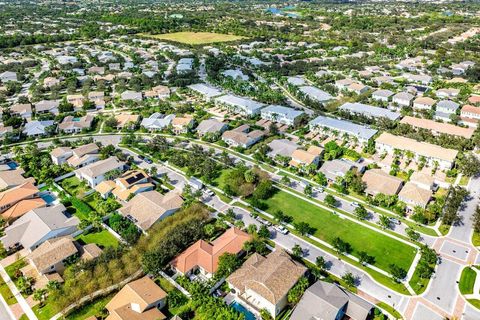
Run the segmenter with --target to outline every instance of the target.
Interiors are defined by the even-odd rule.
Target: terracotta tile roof
[[[225,232],[211,244],[203,240],[198,241],[192,245],[170,262],[171,265],[184,274],[198,266],[210,273],[214,273],[217,271],[219,258],[222,254],[227,253],[237,254],[243,249],[243,244],[251,239],[250,235],[243,231],[234,227],[232,227]]]
[[[397,194],[403,184],[402,180],[396,177],[390,175],[386,173],[380,169],[373,169],[366,171],[361,180],[366,183],[367,187],[365,191],[367,194],[371,194],[375,195],[381,193],[387,195],[393,195]]]
[[[480,103],[480,96],[474,95],[472,95],[472,96],[468,98],[469,103],[476,104]]]
[[[411,202],[415,205],[418,205],[422,207],[426,207],[432,196],[432,191],[421,188],[415,184],[411,182],[407,182],[398,195],[399,199],[406,202]]]
[[[54,149],[50,152],[50,154],[51,156],[57,158],[67,153],[72,152],[72,149],[68,147],[58,147]]]
[[[454,161],[459,151],[445,148],[439,146],[423,142],[419,142],[413,139],[408,138],[400,136],[396,136],[386,132],[383,132],[376,140],[376,144],[384,144],[392,148],[396,148],[402,150],[407,150],[419,155],[427,157],[430,157],[450,162]]]
[[[32,182],[26,182],[18,186],[7,190],[0,193],[0,207],[11,205],[21,200],[32,197],[40,191],[36,186],[34,186]]]
[[[32,199],[28,199],[22,200],[18,202],[7,210],[1,214],[3,219],[10,221],[18,218],[22,216],[31,210],[38,208],[45,207],[47,203],[41,198],[34,198]]]
[[[307,269],[301,264],[295,261],[283,250],[278,249],[265,257],[255,253],[243,264],[244,265],[227,278],[227,282],[231,284],[243,293],[247,290],[253,291],[271,303],[276,304],[280,301],[305,273]]]
[[[157,309],[155,307],[148,310],[147,309],[150,305],[155,304],[166,298],[167,294],[147,276],[131,282],[124,286],[113,298],[106,306],[111,315],[106,319],[133,320],[150,320],[165,319],[165,316]]]
[[[50,266],[54,265],[77,253],[78,251],[75,245],[74,246],[73,238],[69,236],[65,237],[51,239],[46,241],[28,255],[28,259],[33,263],[39,272],[50,268]]]
[[[116,184],[114,181],[110,180],[104,180],[95,187],[95,190],[101,194],[103,195],[108,193],[115,189],[116,188]]]
[[[134,123],[138,122],[139,118],[139,115],[125,114],[120,114],[114,117],[116,119],[118,123],[117,125],[119,128],[123,127],[129,123],[130,122],[134,122]]]
[[[471,105],[464,105],[461,110],[462,113],[465,112],[471,113],[478,114],[480,115],[480,107],[476,107]]]
[[[405,116],[401,121],[402,124],[407,124],[415,128],[421,128],[436,132],[441,133],[463,137],[469,139],[472,137],[475,130],[472,128],[467,128],[461,127],[451,124],[438,122],[431,120],[427,119],[423,119],[409,116]]]

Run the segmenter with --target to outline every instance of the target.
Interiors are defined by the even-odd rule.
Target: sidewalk
[[[6,272],[3,266],[0,265],[0,275],[3,279],[17,300],[22,309],[27,316],[30,320],[38,320],[37,316],[35,315],[33,311],[30,307],[25,299],[21,294]]]

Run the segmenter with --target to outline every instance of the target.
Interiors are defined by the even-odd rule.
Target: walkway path
[[[21,294],[9,276],[5,270],[3,266],[0,265],[0,275],[9,288],[10,290],[17,300],[22,309],[27,316],[30,320],[36,320],[38,319],[29,305],[25,299]]]

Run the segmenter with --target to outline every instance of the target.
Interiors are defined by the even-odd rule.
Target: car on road
[[[258,215],[255,219],[261,223],[267,226],[271,226],[272,224],[272,223],[264,219],[259,216]]]
[[[212,197],[216,194],[211,190],[207,189],[205,192],[208,196]]]
[[[401,223],[401,221],[395,218],[390,218],[390,221],[395,224],[400,225]]]
[[[319,193],[323,193],[324,192],[324,188],[322,187],[317,187],[319,188],[314,188],[313,190]]]
[[[140,160],[144,160],[146,158],[142,155],[138,155],[138,157]]]
[[[289,230],[283,226],[279,225],[276,225],[274,228],[276,231],[281,233],[285,235],[287,235],[289,232]]]
[[[147,164],[151,164],[154,162],[152,160],[148,158],[144,158],[144,160]]]
[[[358,207],[359,205],[359,203],[357,202],[353,202],[350,204],[354,207]]]

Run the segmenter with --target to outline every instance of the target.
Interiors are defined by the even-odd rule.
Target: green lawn
[[[424,279],[420,277],[418,270],[418,268],[416,268],[414,273],[412,277],[409,282],[409,284],[415,292],[415,293],[420,294],[422,294],[425,290],[428,284],[430,279]]]
[[[473,292],[475,282],[476,278],[476,273],[472,268],[468,267],[467,267],[462,270],[462,272],[459,284],[459,288],[461,293],[464,294],[472,294]]]
[[[155,35],[145,34],[140,34],[142,35],[155,38],[161,40],[166,40],[183,43],[183,44],[196,45],[216,43],[220,42],[235,41],[245,39],[245,37],[233,35],[213,33],[207,32],[175,32],[177,33],[159,34]]]
[[[358,256],[358,251],[365,251],[376,259],[374,265],[380,268],[387,271],[392,263],[407,270],[409,269],[415,256],[416,250],[415,248],[397,240],[365,227],[352,221],[344,219],[308,202],[283,191],[278,191],[274,196],[264,202],[268,205],[267,212],[272,213],[281,209],[284,213],[293,217],[294,221],[298,222],[302,221],[307,222],[316,229],[314,236],[331,244],[335,238],[338,237],[347,242],[352,246],[352,254]]]
[[[391,314],[396,319],[403,319],[402,315],[399,312],[389,305],[385,303],[381,302],[377,303],[377,306],[383,309]]]
[[[112,294],[102,297],[95,299],[89,303],[80,308],[75,310],[65,317],[66,320],[82,320],[87,318],[91,316],[98,316],[102,315],[102,311],[105,307],[108,302],[112,299],[115,294],[116,293],[112,293]]]
[[[99,232],[90,233],[84,234],[82,234],[75,239],[83,241],[86,244],[90,243],[94,243],[98,245],[102,248],[109,247],[109,246],[113,247],[117,247],[119,244],[118,240],[111,234],[106,230],[104,229]]]
[[[218,188],[223,190],[223,189],[225,185],[225,181],[227,178],[227,176],[232,169],[224,169],[226,170],[222,170],[220,175],[216,178],[214,180],[214,185],[218,187]]]
[[[174,285],[172,284],[166,279],[161,276],[155,279],[155,283],[161,287],[164,291],[168,293],[176,289]]]
[[[0,295],[4,298],[8,305],[12,305],[17,303],[17,301],[15,297],[13,295],[11,291],[7,285],[3,280],[4,279],[0,277]]]
[[[54,301],[52,301],[47,298],[47,300],[41,309],[38,304],[32,308],[32,309],[39,320],[48,320],[52,318],[57,312],[54,307]]]
[[[72,206],[75,210],[74,215],[78,217],[81,220],[85,220],[93,211],[91,207],[86,203],[81,200],[76,198],[77,197],[71,197],[70,199]]]
[[[475,308],[480,309],[480,300],[476,299],[468,299],[467,301],[475,307]]]
[[[72,176],[61,181],[60,184],[67,192],[74,196],[77,196],[82,195],[88,190],[88,186],[81,182],[82,181],[75,176]]]
[[[9,276],[13,281],[15,273],[15,271],[20,269],[27,265],[27,262],[24,260],[26,259],[20,259],[6,267],[5,266],[5,270]]]
[[[476,232],[474,232],[472,238],[472,244],[475,246],[480,246],[480,233]]]

